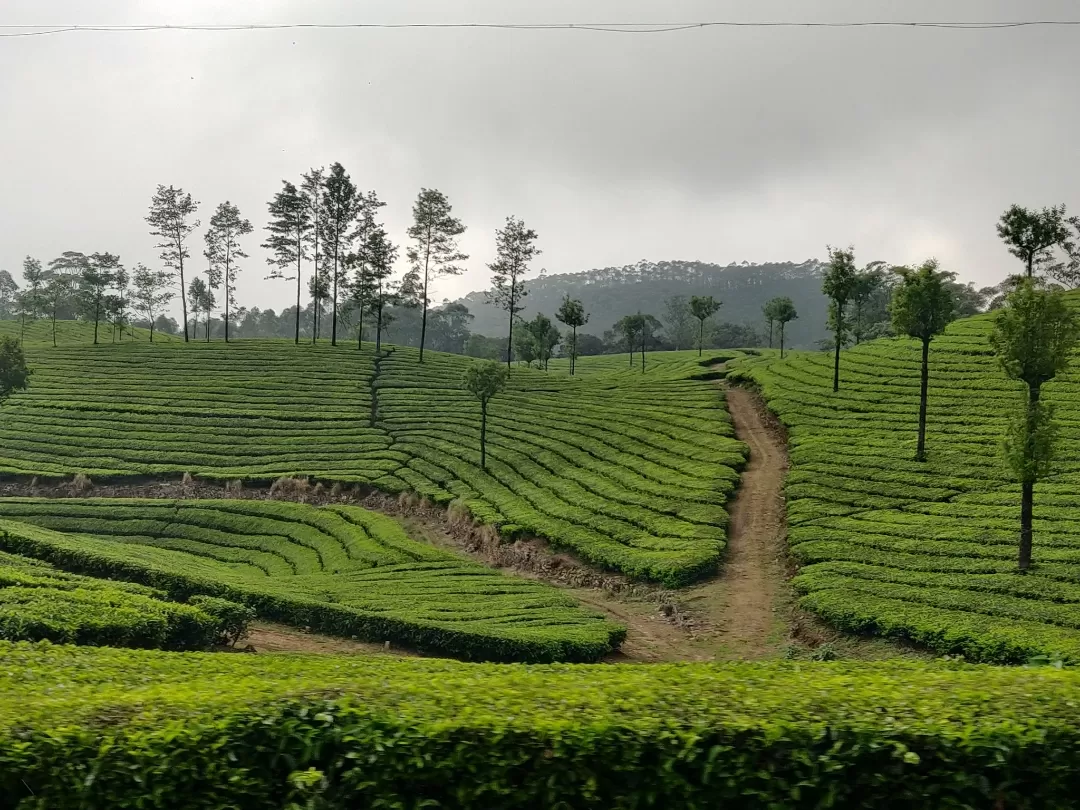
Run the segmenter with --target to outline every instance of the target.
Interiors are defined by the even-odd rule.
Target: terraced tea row
[[[261,617],[346,637],[401,642],[418,649],[481,660],[597,660],[618,645],[626,631],[583,609],[557,589],[531,580],[507,576],[410,538],[394,520],[350,505],[316,507],[276,501],[112,499],[1,499],[0,504],[0,547],[9,552],[45,560],[65,569],[93,576],[129,580],[157,588],[182,601],[194,593],[220,596],[253,606]]]
[[[726,413],[713,385],[689,378],[702,370],[692,352],[650,359],[648,374],[602,371],[582,378],[515,368],[509,389],[495,400],[490,411],[487,470],[479,467],[479,407],[459,384],[468,359],[431,352],[421,366],[413,349],[395,349],[376,359],[370,349],[295,346],[282,341],[245,341],[231,344],[134,344],[30,350],[35,375],[31,390],[8,403],[0,415],[0,473],[58,477],[84,473],[94,479],[134,476],[195,476],[265,482],[283,476],[308,476],[327,481],[365,484],[390,492],[413,491],[444,504],[459,500],[479,520],[496,525],[507,535],[538,534],[598,565],[675,586],[714,570],[724,547],[725,504],[746,451],[733,437]]]
[[[198,649],[207,647],[219,640],[225,629],[214,613],[201,610],[198,604],[186,605],[166,600],[164,592],[136,584],[103,580],[67,573],[38,560],[0,552],[0,640],[50,641],[76,644],[173,649]]]
[[[914,342],[893,338],[859,346],[842,354],[840,392],[833,394],[831,357],[821,353],[794,353],[782,362],[774,355],[742,361],[732,376],[758,382],[769,404],[790,429],[792,467],[787,483],[791,551],[802,565],[794,584],[804,595],[801,603],[843,629],[911,639],[944,653],[961,653],[975,660],[1017,662],[1042,653],[1080,660],[1080,456],[1070,450],[1080,438],[1080,376],[1067,374],[1045,388],[1045,397],[1057,405],[1062,453],[1053,478],[1036,488],[1035,566],[1026,576],[1016,572],[1020,494],[1008,473],[999,451],[1009,415],[1022,405],[1021,393],[1002,374],[990,349],[991,315],[955,322],[931,347],[927,463],[913,462],[918,412],[919,348]]]

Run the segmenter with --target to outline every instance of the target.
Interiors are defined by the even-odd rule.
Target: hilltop
[[[800,263],[732,264],[726,266],[694,261],[639,262],[633,265],[606,268],[574,273],[527,278],[526,285],[528,292],[522,317],[528,319],[539,311],[552,317],[565,295],[580,299],[590,316],[589,323],[580,331],[600,336],[622,317],[640,310],[663,320],[665,299],[673,296],[712,295],[724,302],[715,320],[753,326],[759,333],[766,331],[761,311],[764,304],[774,296],[792,297],[800,318],[788,325],[787,339],[791,346],[809,347],[825,336],[827,303],[821,292],[821,264],[814,259]],[[457,302],[465,305],[475,318],[470,327],[474,333],[492,336],[506,335],[505,313],[487,303],[483,290],[469,294]]]

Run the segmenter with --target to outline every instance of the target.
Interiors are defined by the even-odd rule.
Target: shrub
[[[255,610],[249,606],[221,598],[197,594],[189,598],[189,604],[208,614],[217,621],[220,643],[232,646],[247,635],[250,623],[255,620],[257,614]]]

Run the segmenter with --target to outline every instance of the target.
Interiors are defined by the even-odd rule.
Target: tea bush
[[[884,338],[842,353],[840,392],[833,394],[831,355],[796,351],[782,362],[774,353],[739,361],[730,377],[755,383],[789,430],[792,466],[786,484],[791,552],[801,567],[794,583],[803,594],[802,604],[842,629],[913,641],[937,651],[981,661],[1016,663],[1043,654],[1080,662],[1080,457],[1072,450],[1080,439],[1080,376],[1069,372],[1045,387],[1045,398],[1056,405],[1060,428],[1058,465],[1052,477],[1036,487],[1034,565],[1027,575],[1017,573],[1020,487],[1011,481],[999,449],[1008,418],[1021,404],[1021,393],[1000,371],[989,344],[992,314],[955,322],[931,346],[927,463],[915,462],[920,356],[917,341]]]
[[[252,608],[263,618],[341,636],[400,643],[421,650],[475,660],[532,661],[596,661],[618,646],[626,630],[583,608],[560,590],[537,581],[512,577],[410,538],[395,520],[348,504],[320,507],[287,502],[256,500],[57,499],[0,498],[0,549],[45,560],[65,569],[102,578],[130,580],[159,589],[179,601],[210,595],[218,599],[196,603],[202,611],[214,614],[229,636],[241,631],[243,616],[221,604],[222,598]]]

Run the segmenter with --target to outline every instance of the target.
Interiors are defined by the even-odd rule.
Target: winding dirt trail
[[[777,600],[784,581],[782,558],[786,525],[782,483],[788,466],[785,445],[775,428],[771,426],[756,395],[742,388],[724,386],[726,398],[736,437],[748,445],[750,452],[735,498],[731,503],[727,552],[721,575],[714,585],[716,593],[714,619],[724,657],[753,660],[776,654],[786,638],[787,629],[777,611]]]

